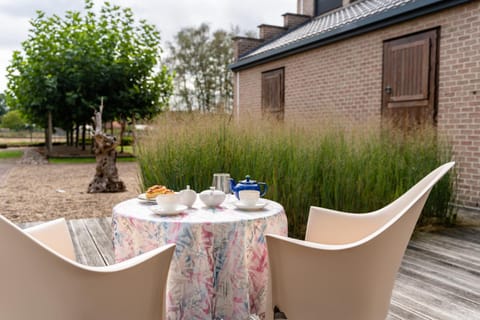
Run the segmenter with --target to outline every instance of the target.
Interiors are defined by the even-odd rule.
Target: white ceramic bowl
[[[180,198],[178,193],[171,193],[169,194],[163,194],[157,195],[156,200],[157,203],[160,208],[167,211],[168,210],[175,210],[175,209],[180,203]]]
[[[200,200],[208,207],[215,207],[221,204],[225,200],[226,196],[226,195],[223,191],[217,190],[216,191],[214,187],[211,187],[210,190],[206,190],[202,191],[199,195]]]

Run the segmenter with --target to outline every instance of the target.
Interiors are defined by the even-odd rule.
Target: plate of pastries
[[[145,193],[140,194],[137,198],[141,200],[150,202],[154,203],[156,202],[156,198],[158,195],[165,194],[170,194],[175,193],[174,191],[170,189],[163,185],[153,185],[147,189]]]

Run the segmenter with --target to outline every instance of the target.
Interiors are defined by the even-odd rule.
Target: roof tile
[[[253,57],[259,54],[293,44],[298,41],[306,39],[335,29],[349,24],[356,23],[364,19],[373,15],[385,12],[392,9],[419,0],[361,0],[355,2],[348,6],[337,9],[316,17],[308,22],[294,29],[263,45],[240,58],[240,60],[247,58]]]

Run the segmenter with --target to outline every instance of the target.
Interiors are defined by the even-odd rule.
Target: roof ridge
[[[321,33],[330,31],[355,21],[363,19],[370,16],[410,2],[414,2],[418,0],[360,0],[338,8],[334,9],[316,17],[305,23],[276,37],[270,41],[263,44],[240,58],[240,60],[249,57],[251,57],[276,48],[285,46],[298,41],[309,38]],[[348,13],[347,18],[344,18],[346,13]],[[301,31],[305,28],[305,32]],[[283,38],[285,41],[281,41]]]

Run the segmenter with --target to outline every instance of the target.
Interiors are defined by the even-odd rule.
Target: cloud
[[[287,12],[296,12],[296,0],[178,0],[177,0],[110,0],[111,4],[132,8],[135,19],[145,19],[151,24],[155,25],[161,33],[162,41],[165,46],[167,41],[172,41],[174,36],[181,28],[197,26],[204,22],[209,24],[211,30],[222,29],[230,31],[231,27],[239,26],[242,31],[257,31],[257,26],[263,23],[277,25],[283,25],[283,19],[281,15]],[[29,20],[36,17],[36,10],[42,10],[49,15],[56,14],[63,16],[67,10],[81,11],[84,7],[84,0],[0,0],[0,67],[0,91],[5,90],[5,69],[8,64],[14,50],[21,49],[20,44],[28,38]],[[100,9],[104,1],[100,0],[94,0],[95,9]]]
[[[12,16],[13,17],[17,17],[30,19],[36,16],[36,11],[39,10],[46,12],[47,14],[62,13],[68,10],[81,10],[84,6],[84,2],[79,0],[72,1],[66,0],[45,0],[41,1],[29,0],[0,0],[0,10],[3,14]]]
[[[258,25],[263,23],[279,25],[283,25],[283,18],[281,15],[287,12],[294,12],[296,9],[296,0],[244,0],[240,1],[228,0],[218,1],[220,0],[171,0],[153,1],[119,0],[114,2],[124,6],[131,7],[137,17],[144,18],[149,22],[156,25],[160,31],[164,40],[172,40],[174,35],[183,27],[199,26],[203,22],[207,22],[212,30],[219,29],[229,30],[233,26],[238,26],[245,31],[256,31]]]
[[[0,37],[0,48],[19,48],[22,41],[25,40],[30,26],[29,23],[29,19],[25,17],[13,17],[6,14],[2,12],[0,15],[0,21],[2,21],[2,25],[1,29],[7,29],[3,31]]]

